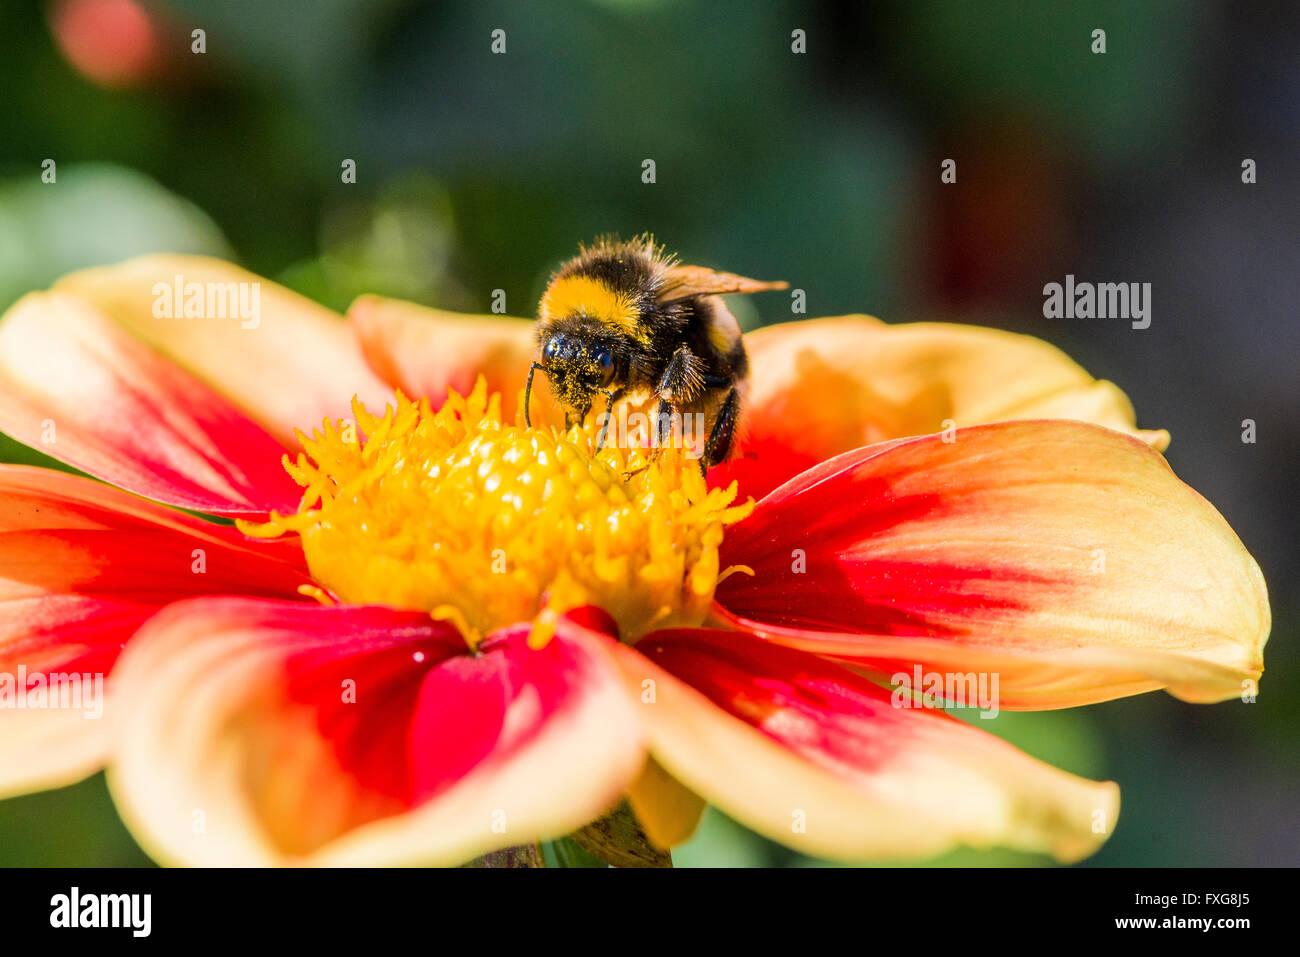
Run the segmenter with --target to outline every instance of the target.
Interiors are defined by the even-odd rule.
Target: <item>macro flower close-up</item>
[[[474,933],[487,948],[653,939],[658,948],[773,946],[772,927],[810,936],[806,912],[868,914],[873,942],[930,950],[1007,937],[1038,942],[1205,936],[1228,949],[1287,923],[1276,872],[1300,865],[1300,509],[1295,142],[1300,5],[1169,2],[553,0],[543,5],[494,0],[31,0],[0,13],[0,696],[0,927],[16,951],[154,939],[163,947],[355,949]]]
[[[69,784],[105,767],[116,808],[143,848],[160,863],[217,865],[542,863],[541,841],[570,840],[609,864],[662,864],[694,832],[707,803],[770,840],[824,860],[923,860],[958,846],[1014,848],[1079,861],[1107,841],[1121,812],[1118,786],[1061,771],[943,709],[941,700],[993,681],[993,710],[1061,710],[1159,690],[1191,703],[1223,702],[1257,690],[1271,615],[1257,563],[1215,507],[1178,479],[1162,456],[1170,434],[1138,427],[1126,396],[1041,340],[982,327],[846,316],[775,325],[744,335],[751,389],[733,447],[715,463],[685,445],[658,447],[646,433],[610,440],[595,414],[563,418],[550,389],[535,386],[525,415],[524,384],[539,349],[533,322],[497,315],[467,316],[367,294],[343,316],[222,260],[151,255],[70,274],[15,303],[0,321],[0,431],[81,474],[28,465],[0,465],[0,670],[54,694],[56,673],[104,674],[102,722],[59,708],[0,710],[0,791],[9,795]],[[176,314],[188,298],[256,288],[257,313],[168,319],[174,281]]]

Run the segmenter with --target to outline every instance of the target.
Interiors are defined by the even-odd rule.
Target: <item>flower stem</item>
[[[544,857],[539,843],[528,844],[503,848],[483,855],[470,862],[466,867],[485,868],[510,868],[545,867]]]
[[[570,836],[572,840],[589,853],[595,855],[614,867],[627,868],[672,868],[671,853],[652,844],[628,803],[625,799],[610,812]]]

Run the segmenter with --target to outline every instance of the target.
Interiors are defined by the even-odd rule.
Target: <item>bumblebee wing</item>
[[[657,300],[662,304],[701,295],[708,295],[738,293],[743,294],[788,288],[788,283],[783,281],[768,282],[751,279],[734,274],[695,266],[678,265],[669,267],[664,271],[663,280],[657,292]]]

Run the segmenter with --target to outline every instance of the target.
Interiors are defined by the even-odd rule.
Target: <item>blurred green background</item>
[[[1171,465],[1223,511],[1265,570],[1276,620],[1259,701],[1196,708],[1159,693],[1061,713],[1007,714],[981,723],[1039,757],[1081,774],[1118,780],[1124,805],[1114,838],[1084,866],[1300,864],[1300,681],[1296,648],[1299,298],[1295,238],[1300,215],[1300,10],[1294,3],[1075,2],[706,3],[687,0],[571,0],[554,3],[204,0],[6,0],[0,14],[0,308],[68,271],[149,251],[194,251],[229,257],[340,310],[365,291],[483,313],[499,287],[512,314],[530,315],[551,268],[598,232],[651,230],[686,260],[790,283],[807,291],[809,315],[865,311],[890,319],[978,321],[1044,337],[1131,394],[1143,425],[1172,430]],[[0,865],[145,864],[96,778],[74,788],[0,802]],[[1042,318],[1042,286],[1065,276],[1153,283],[1153,326]],[[815,865],[710,812],[698,836],[674,855],[679,865]],[[1049,864],[1027,854],[959,851],[938,864]],[[775,296],[736,306],[747,327],[790,318]],[[0,460],[38,458],[0,436]],[[40,182],[42,160],[57,161],[57,189]],[[1258,444],[1241,444],[1242,418],[1257,420]],[[940,163],[957,160],[957,184],[940,183]],[[1256,160],[1258,183],[1241,183],[1242,159]],[[506,54],[491,54],[491,32],[506,30]],[[1106,29],[1106,54],[1091,53],[1093,29]],[[193,29],[206,31],[206,54],[191,53]],[[356,184],[341,183],[343,160],[356,160]],[[791,52],[793,30],[806,31],[806,54]],[[641,182],[645,158],[655,159],[657,182]]]

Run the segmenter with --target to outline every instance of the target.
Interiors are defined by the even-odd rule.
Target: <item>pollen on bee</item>
[[[327,421],[309,437],[300,433],[303,451],[285,467],[305,490],[298,512],[257,525],[240,522],[243,532],[265,538],[297,531],[316,587],[343,601],[418,609],[455,626],[472,647],[496,629],[522,622],[533,622],[532,646],[545,645],[564,611],[595,604],[616,620],[622,638],[632,640],[653,628],[701,624],[707,613],[719,575],[718,550],[726,526],[746,517],[753,502],[735,505],[736,487],[708,490],[696,462],[678,450],[647,451],[599,445],[594,420],[564,432],[502,422],[499,399],[481,379],[466,397],[452,391],[439,410],[401,394],[377,417],[354,398],[355,438],[345,443],[343,423]]]

